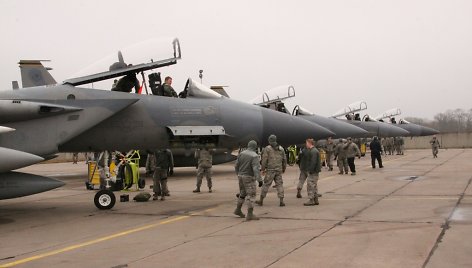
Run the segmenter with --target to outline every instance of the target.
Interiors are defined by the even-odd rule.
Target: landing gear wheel
[[[145,187],[145,180],[143,179],[139,179],[138,181],[138,185],[139,189],[144,189]]]
[[[95,205],[98,209],[105,210],[113,208],[115,204],[116,200],[115,196],[113,192],[109,190],[101,190],[96,193],[94,200]]]

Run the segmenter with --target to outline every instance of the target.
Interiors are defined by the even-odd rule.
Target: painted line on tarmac
[[[157,222],[158,223],[151,224],[121,232],[117,233],[107,236],[96,239],[86,242],[73,245],[60,249],[47,252],[30,257],[22,259],[12,262],[4,264],[0,264],[1,268],[11,267],[26,263],[45,258],[51,256],[56,255],[74,250],[96,244],[117,238],[129,235],[135,233],[150,229],[163,225],[179,221],[190,218],[192,216],[181,216],[169,219]]]

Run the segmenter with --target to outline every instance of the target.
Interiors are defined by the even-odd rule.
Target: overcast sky
[[[10,90],[12,80],[21,80],[17,63],[20,59],[51,59],[52,75],[59,81],[66,79],[83,68],[123,47],[154,37],[179,37],[182,48],[183,58],[177,65],[165,68],[162,73],[173,76],[175,91],[181,91],[188,77],[198,78],[198,69],[204,69],[204,85],[227,85],[230,96],[239,100],[249,101],[264,91],[280,85],[291,84],[296,88],[296,99],[289,104],[298,104],[318,114],[329,115],[350,103],[360,100],[367,101],[369,114],[375,115],[393,107],[401,108],[404,117],[414,116],[432,119],[434,115],[447,109],[472,108],[472,1],[436,0],[403,0],[285,1],[176,1],[126,1],[0,0],[0,26],[2,38],[0,84],[2,90]]]

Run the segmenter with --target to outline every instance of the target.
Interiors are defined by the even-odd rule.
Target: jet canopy
[[[186,97],[193,98],[222,98],[223,96],[213,90],[189,77],[184,92],[186,92]]]
[[[375,119],[378,120],[382,120],[387,118],[391,118],[396,116],[401,115],[401,110],[398,108],[393,108],[389,110],[388,110],[383,113],[376,116]]]
[[[279,86],[271,89],[265,92],[251,101],[251,103],[261,106],[264,105],[268,105],[272,103],[281,102],[286,99],[287,99],[291,98],[295,96],[295,90],[293,86],[289,85],[282,85],[284,86]]]
[[[170,39],[150,39],[118,50],[118,53],[114,53],[92,64],[73,75],[74,78],[65,80],[64,83],[75,86],[97,82],[130,74],[135,75],[142,72],[171,65],[176,64],[177,60],[181,59],[181,52],[179,40],[176,38]]]
[[[293,110],[292,115],[298,116],[301,115],[314,115],[314,113],[298,105],[296,105]]]
[[[348,115],[354,115],[354,114],[367,109],[367,103],[364,101],[360,101],[353,103],[342,109],[341,109],[332,115],[332,117],[336,117],[335,118]]]

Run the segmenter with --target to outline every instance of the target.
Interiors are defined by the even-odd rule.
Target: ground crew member
[[[389,155],[393,155],[394,153],[394,138],[392,137],[388,138],[387,139],[388,151]]]
[[[398,137],[398,152],[400,155],[404,155],[404,138],[402,137]]]
[[[361,154],[359,148],[355,143],[353,143],[351,138],[349,137],[346,145],[345,146],[347,160],[349,167],[351,171],[351,175],[356,175],[355,160],[356,155],[360,160]]]
[[[77,164],[78,162],[78,153],[73,153],[73,164]]]
[[[315,144],[313,139],[306,139],[307,157],[307,170],[308,174],[307,183],[307,189],[309,201],[303,204],[307,206],[319,205],[318,196],[318,191],[317,184],[319,176],[319,172],[321,171],[321,160],[319,152],[314,145]]]
[[[374,140],[370,143],[371,157],[372,168],[376,169],[376,167],[375,163],[376,159],[379,165],[379,168],[383,168],[381,155],[382,151],[381,145],[379,141],[377,136],[374,136],[373,139]]]
[[[257,204],[261,206],[263,205],[263,200],[266,196],[269,188],[274,180],[277,189],[278,195],[280,201],[279,205],[282,207],[286,205],[283,201],[284,197],[284,193],[282,175],[285,171],[287,163],[286,156],[283,148],[277,144],[276,137],[275,135],[270,135],[268,139],[269,145],[264,148],[262,154],[262,175],[265,175],[264,182],[261,193],[259,201],[256,201]]]
[[[326,164],[329,168],[329,172],[333,170],[332,159],[333,158],[336,145],[334,143],[331,137],[329,137],[325,146],[326,156]]]
[[[193,192],[195,193],[199,193],[202,182],[203,176],[205,176],[207,181],[207,185],[210,193],[212,192],[212,180],[211,176],[212,162],[212,156],[210,152],[207,148],[203,148],[195,152],[195,156],[198,160],[197,182],[196,188]]]
[[[438,139],[437,138],[435,134],[430,141],[430,143],[432,147],[433,158],[437,158],[438,150],[440,148],[440,144]]]
[[[238,198],[237,207],[234,212],[234,214],[239,216],[242,218],[246,217],[246,221],[255,220],[260,220],[257,216],[253,214],[254,204],[256,197],[256,186],[255,182],[258,181],[259,187],[261,187],[263,183],[260,173],[260,168],[259,157],[256,152],[258,147],[256,141],[250,140],[246,150],[240,153],[236,161],[235,170],[238,176],[239,186],[240,192]],[[241,209],[243,204],[245,200],[247,201],[248,211],[247,216],[242,213]]]
[[[381,141],[382,151],[382,155],[386,155],[387,153],[388,148],[387,147],[387,140],[386,138],[382,138]]]
[[[112,89],[110,90],[114,91],[125,92],[130,93],[134,86],[135,92],[136,93],[138,93],[140,88],[140,84],[134,73],[131,73],[119,79],[116,84],[114,82]]]
[[[155,161],[154,166],[153,183],[153,187],[154,195],[153,200],[158,200],[159,195],[161,196],[161,200],[164,201],[166,195],[169,191],[167,186],[167,182],[168,172],[172,162],[171,158],[171,154],[169,150],[161,149],[163,150],[158,150],[154,153]]]
[[[335,151],[335,158],[337,158],[337,165],[339,169],[339,173],[337,173],[342,175],[343,173],[348,174],[348,164],[346,154],[346,148],[345,150],[346,141],[345,139],[341,139],[337,145]]]
[[[307,153],[308,155],[308,149],[304,148],[303,147],[300,151],[299,156],[299,170],[300,168],[299,182],[297,186],[297,193],[296,197],[298,198],[302,198],[301,191],[306,180],[308,176],[308,173],[307,168],[308,164],[307,162],[308,158]]]
[[[177,98],[178,96],[174,89],[173,89],[171,85],[172,85],[172,78],[169,76],[168,75],[165,79],[163,87],[163,96],[170,97],[175,97]]]

